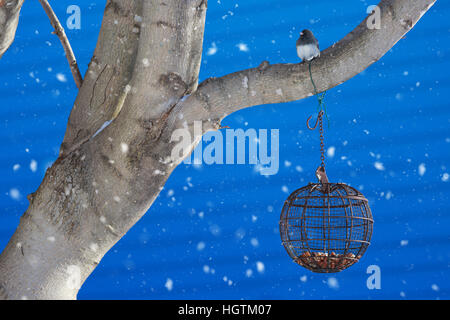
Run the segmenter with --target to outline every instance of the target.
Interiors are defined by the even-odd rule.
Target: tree
[[[20,224],[0,257],[0,299],[17,299],[25,296],[30,299],[75,299],[79,288],[99,263],[103,256],[142,216],[150,207],[174,169],[188,153],[173,159],[171,152],[176,142],[171,140],[172,133],[179,128],[185,128],[193,135],[194,121],[202,121],[203,134],[211,130],[218,130],[222,119],[235,111],[256,105],[287,102],[311,96],[315,91],[309,79],[308,63],[271,65],[264,60],[259,67],[240,71],[218,78],[210,78],[198,85],[207,4],[207,0],[136,0],[128,1],[108,0],[106,6],[97,46],[71,112],[59,157],[48,170],[38,190],[29,196],[30,206],[21,218]],[[380,15],[380,28],[370,28],[371,14],[343,39],[321,53],[321,57],[312,61],[311,68],[320,92],[332,88],[353,77],[378,60],[404,36],[433,4],[436,0],[382,0],[378,6]],[[13,41],[23,0],[0,0],[0,58]],[[199,139],[191,143],[188,151],[192,151]]]

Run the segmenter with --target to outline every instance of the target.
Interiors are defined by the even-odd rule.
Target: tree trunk
[[[260,67],[234,73],[220,78],[208,79],[197,88],[207,4],[206,0],[136,0],[128,1],[108,0],[97,46],[70,116],[59,158],[48,170],[38,190],[29,196],[30,206],[22,217],[18,228],[0,257],[0,299],[75,299],[79,288],[99,263],[105,254],[142,216],[149,208],[174,169],[188,153],[173,158],[172,150],[176,144],[172,139],[173,131],[183,128],[193,135],[194,121],[202,121],[203,133],[218,129],[223,118],[234,111],[254,105],[292,101],[309,96],[314,92],[309,80],[308,65],[303,63],[270,65],[265,61]],[[400,39],[407,33],[434,2],[434,0],[383,0],[379,5],[381,12],[381,30],[368,29],[366,20],[342,40],[322,53],[320,58],[313,61],[312,67],[320,92],[333,87],[357,74],[379,59]],[[188,151],[192,151],[200,137],[187,146]]]

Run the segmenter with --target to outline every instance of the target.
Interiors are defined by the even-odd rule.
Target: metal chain
[[[324,143],[323,124],[323,113],[322,110],[319,114],[319,125],[320,139],[320,143],[321,161],[321,165],[325,170],[325,160],[324,147]]]
[[[306,124],[309,129],[312,130],[316,129],[317,125],[319,125],[320,139],[320,143],[321,161],[321,165],[325,170],[325,154],[324,147],[325,149],[324,140],[323,120],[324,110],[320,110],[315,124],[312,128],[309,123],[310,119],[311,121],[312,116],[309,117]]]

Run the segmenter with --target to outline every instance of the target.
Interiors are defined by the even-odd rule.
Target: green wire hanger
[[[314,89],[314,93],[317,98],[318,102],[318,113],[320,113],[320,111],[323,111],[328,123],[328,128],[330,124],[330,123],[327,112],[326,106],[324,102],[324,100],[327,90],[326,90],[320,94],[318,93],[317,88],[313,79],[311,69],[311,60],[309,63],[309,71],[310,79]]]

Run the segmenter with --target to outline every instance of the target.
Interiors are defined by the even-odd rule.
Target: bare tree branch
[[[4,0],[0,0],[0,59],[5,51],[9,48],[12,43],[14,39],[19,20],[20,10],[23,4],[24,0],[9,0],[11,1]]]
[[[231,113],[244,108],[263,104],[280,103],[298,100],[313,95],[314,90],[310,80],[308,68],[308,63],[270,65],[264,61],[259,67],[237,72],[218,78],[211,78],[201,83],[197,91],[184,102],[183,110],[193,118],[198,118],[199,111],[204,115],[203,119],[222,119]],[[361,72],[378,60],[396,44],[416,23],[429,8],[434,4],[435,0],[384,0],[378,5],[381,11],[381,29],[369,29],[367,25],[367,18],[349,34],[340,41],[321,53],[320,57],[312,61],[312,73],[319,92],[323,92],[344,82]]]
[[[83,80],[80,72],[78,66],[75,56],[69,41],[63,28],[56,15],[47,0],[39,0],[47,15],[50,20],[50,22],[53,27],[55,31],[53,33],[57,35],[63,47],[75,82],[78,88],[80,88],[82,84]]]
[[[116,109],[121,103],[125,89],[131,80],[135,66],[141,28],[143,12],[143,1],[134,0],[130,1],[120,1],[108,0],[105,9],[101,28],[95,51],[91,60],[84,80],[70,115],[66,132],[61,148],[60,155],[66,155],[86,141],[106,123],[113,119]]]
[[[117,2],[110,0],[106,6],[105,15],[97,47],[86,77],[85,82],[89,81],[89,86],[81,90],[70,117],[67,131],[61,149],[61,154],[68,154],[84,143],[108,121],[114,120],[124,103],[125,95],[131,90],[127,105],[132,106],[135,118],[144,117],[148,119],[156,119],[183,95],[195,91],[198,83],[203,43],[204,24],[207,4],[207,0],[182,0],[166,6],[165,1],[135,1]],[[147,39],[139,44],[139,51],[137,47],[139,38]],[[116,31],[118,24],[121,28],[120,33]]]

